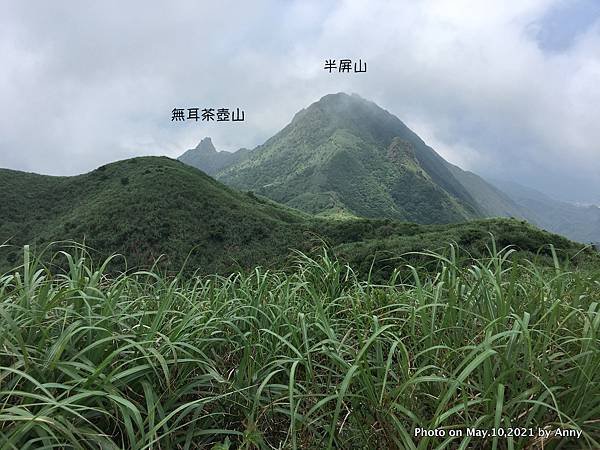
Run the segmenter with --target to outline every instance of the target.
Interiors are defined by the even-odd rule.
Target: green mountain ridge
[[[200,169],[207,170],[224,183],[243,190],[250,190],[284,204],[314,214],[329,216],[354,216],[374,218],[388,218],[424,223],[449,223],[485,217],[523,217],[521,210],[511,199],[476,175],[448,163],[394,115],[355,94],[328,94],[296,114],[289,124],[263,144],[240,155],[237,160],[226,161],[220,169],[215,171],[209,165],[182,159]]]
[[[98,257],[119,253],[126,257],[128,267],[149,267],[162,255],[160,266],[170,270],[179,270],[187,259],[186,269],[204,274],[218,273],[225,274],[258,266],[281,267],[290,256],[292,249],[309,252],[327,245],[332,253],[361,270],[363,277],[373,268],[383,277],[401,262],[388,259],[409,252],[444,249],[453,241],[465,247],[473,257],[485,255],[491,232],[500,246],[515,244],[524,253],[535,254],[541,249],[545,259],[550,255],[547,244],[552,244],[566,256],[576,255],[583,246],[516,220],[485,220],[449,225],[420,225],[385,219],[332,219],[311,216],[250,193],[242,193],[226,186],[193,167],[167,157],[141,157],[108,164],[86,174],[69,177],[57,177],[0,169],[0,189],[7,194],[0,206],[0,213],[4,219],[0,224],[0,268],[8,269],[20,263],[23,245],[32,245],[38,254],[49,243],[65,240],[85,242]],[[115,270],[124,268],[123,259],[117,259]],[[580,255],[596,258],[590,250]],[[405,153],[406,163],[412,164],[410,155]],[[414,256],[416,265],[420,257]]]
[[[293,241],[287,227],[303,220],[301,214],[231,190],[197,169],[165,157],[141,157],[109,164],[86,174],[73,177],[52,177],[6,170],[0,170],[0,189],[11,194],[10,201],[4,202],[0,210],[6,219],[0,226],[0,241],[18,245],[37,243],[43,244],[64,239],[83,241],[104,255],[114,252],[124,253],[133,265],[148,265],[161,255],[165,255],[174,265],[182,264],[188,252],[195,248],[194,263],[206,273],[232,269],[238,264],[248,266],[257,261],[270,262],[279,258]],[[9,262],[15,259],[14,251],[7,256]]]
[[[340,93],[327,95],[295,115],[291,123],[265,143],[248,153],[237,162],[216,173],[217,179],[240,189],[251,190],[285,204],[313,213],[325,214],[343,212],[357,216],[400,219],[426,223],[442,223],[466,220],[482,216],[474,199],[453,176],[439,156],[397,118],[377,105],[358,96]],[[412,156],[408,165],[393,157],[398,142],[402,143]]]

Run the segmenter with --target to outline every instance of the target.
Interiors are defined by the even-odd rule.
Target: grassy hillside
[[[543,231],[523,221],[507,219],[489,219],[458,224],[419,226],[411,224],[396,224],[390,221],[388,225],[377,222],[377,226],[362,224],[367,229],[372,227],[372,231],[363,230],[355,232],[359,222],[348,222],[344,225],[338,224],[327,231],[334,243],[333,250],[336,257],[350,264],[362,275],[371,273],[372,281],[380,281],[389,277],[401,266],[410,264],[425,271],[436,272],[436,267],[424,267],[425,261],[431,259],[422,253],[439,252],[450,256],[449,245],[456,245],[464,250],[458,257],[460,264],[465,266],[478,259],[485,258],[489,253],[493,244],[497,249],[510,247],[517,252],[511,257],[532,260],[540,267],[553,267],[555,257],[566,267],[583,267],[600,268],[600,255],[593,248],[574,243],[563,237]],[[361,237],[353,240],[352,235]],[[489,241],[493,235],[494,241]]]
[[[193,248],[193,265],[204,273],[232,270],[238,267],[248,267],[259,262],[264,264],[279,262],[290,246],[301,246],[302,234],[295,224],[305,221],[300,213],[229,189],[196,169],[167,158],[146,157],[127,160],[103,166],[87,174],[74,177],[50,177],[4,170],[0,171],[0,189],[8,194],[0,206],[0,213],[5,219],[0,224],[0,241],[6,241],[19,247],[25,244],[42,244],[64,239],[83,241],[104,256],[114,251],[126,255],[131,265],[149,265],[162,254],[172,266],[180,266]],[[5,265],[15,261],[20,249],[3,252]]]
[[[361,270],[362,275],[366,275],[375,257],[375,268],[385,277],[395,265],[385,261],[387,257],[417,250],[441,248],[454,241],[466,248],[476,257],[482,255],[491,231],[501,245],[516,244],[524,253],[534,254],[541,249],[546,256],[550,255],[548,244],[553,244],[561,257],[571,258],[583,247],[561,237],[540,231],[522,222],[507,220],[487,220],[458,225],[423,226],[389,220],[348,218],[342,219],[316,218],[276,204],[263,198],[230,189],[199,171],[180,162],[166,158],[144,157],[109,164],[87,174],[74,177],[51,177],[5,170],[0,171],[0,188],[6,195],[0,205],[0,242],[8,241],[9,247],[0,248],[0,267],[9,268],[21,263],[22,245],[37,245],[39,251],[48,243],[63,240],[72,240],[85,243],[99,259],[116,252],[125,256],[129,267],[149,267],[163,254],[159,267],[179,270],[188,256],[187,271],[204,273],[227,273],[256,266],[281,267],[294,249],[309,252],[326,244],[332,252]],[[588,249],[575,258],[579,261],[595,256]],[[111,267],[124,268],[124,260],[114,260]]]
[[[600,445],[599,410],[600,256],[591,249],[517,220],[497,219],[447,225],[421,225],[385,219],[315,217],[227,187],[194,168],[168,158],[146,157],[117,162],[76,177],[50,177],[1,169],[0,236],[0,267],[0,279],[0,448],[142,449],[395,448],[516,448],[594,448]],[[466,427],[487,429],[512,426],[536,429],[566,428],[581,433],[578,439],[530,436],[473,438],[466,435]],[[452,439],[414,436],[414,428],[461,429],[465,434]],[[407,172],[418,173],[420,166],[401,141],[393,155]],[[70,244],[45,245],[59,239],[79,240],[95,250],[63,249]],[[121,256],[103,259],[118,251],[139,271],[118,272],[125,267]]]
[[[0,275],[0,447],[4,449],[45,448],[86,449],[309,449],[439,449],[443,448],[512,449],[600,448],[600,309],[599,272],[572,271],[558,264],[548,272],[529,262],[511,262],[507,252],[493,252],[463,268],[455,257],[429,256],[438,269],[429,277],[399,278],[396,273],[379,285],[358,280],[353,270],[324,254],[314,258],[299,256],[292,271],[265,272],[261,269],[224,278],[165,278],[157,272],[107,277],[101,264],[93,265],[74,254],[66,274],[44,268],[27,254],[19,273]],[[466,429],[487,430],[516,427],[518,435],[469,437]],[[414,429],[439,430],[443,437],[415,436]],[[557,428],[578,433],[578,438],[557,437]],[[539,438],[538,429],[550,433]],[[453,438],[450,429],[461,433]]]

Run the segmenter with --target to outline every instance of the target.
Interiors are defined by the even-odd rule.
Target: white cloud
[[[566,5],[565,0],[405,0],[325,2],[314,1],[199,4],[191,1],[168,5],[143,2],[105,2],[85,6],[70,2],[7,2],[0,20],[0,109],[4,119],[0,125],[0,166],[58,174],[83,172],[110,160],[144,154],[176,155],[209,134],[218,148],[231,150],[258,145],[288,123],[295,112],[328,92],[356,92],[395,113],[451,161],[484,174],[517,179],[556,195],[600,203],[600,128],[595,123],[600,111],[600,30],[598,20],[561,52],[545,52],[535,38],[549,10]],[[242,124],[172,124],[168,117],[173,106],[243,106],[248,120]],[[367,74],[328,74],[321,69],[325,57],[365,59],[369,66]]]

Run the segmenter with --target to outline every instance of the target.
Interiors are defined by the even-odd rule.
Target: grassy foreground
[[[587,271],[569,271],[556,263],[554,269],[541,269],[531,263],[510,261],[511,249],[496,250],[492,242],[489,255],[466,267],[457,267],[457,250],[451,246],[447,256],[429,255],[439,265],[436,276],[401,280],[397,272],[381,286],[358,280],[352,270],[323,253],[316,259],[298,253],[295,270],[284,272],[256,271],[227,277],[166,277],[150,271],[105,277],[106,263],[96,267],[78,251],[61,255],[69,262],[69,271],[57,274],[41,266],[25,249],[24,266],[0,277],[0,449],[64,448],[143,449],[214,448],[399,448],[403,449],[482,448],[600,448],[600,275]],[[485,429],[514,427],[581,430],[580,439],[525,437],[467,437],[466,427]],[[444,430],[446,437],[414,437],[416,427]],[[465,431],[462,437],[449,437],[450,429]]]

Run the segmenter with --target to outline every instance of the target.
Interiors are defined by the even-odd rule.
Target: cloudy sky
[[[113,160],[147,154],[177,156],[205,136],[211,136],[218,150],[257,146],[288,123],[295,112],[330,92],[356,92],[394,113],[449,161],[485,176],[514,180],[565,200],[600,203],[600,2],[596,0],[474,0],[316,1],[189,2],[115,1],[90,2],[0,1],[0,167],[60,175],[81,173]],[[240,107],[246,111],[245,123],[172,123],[170,117],[173,107]],[[360,58],[368,63],[367,74],[330,74],[323,70],[324,59]]]

